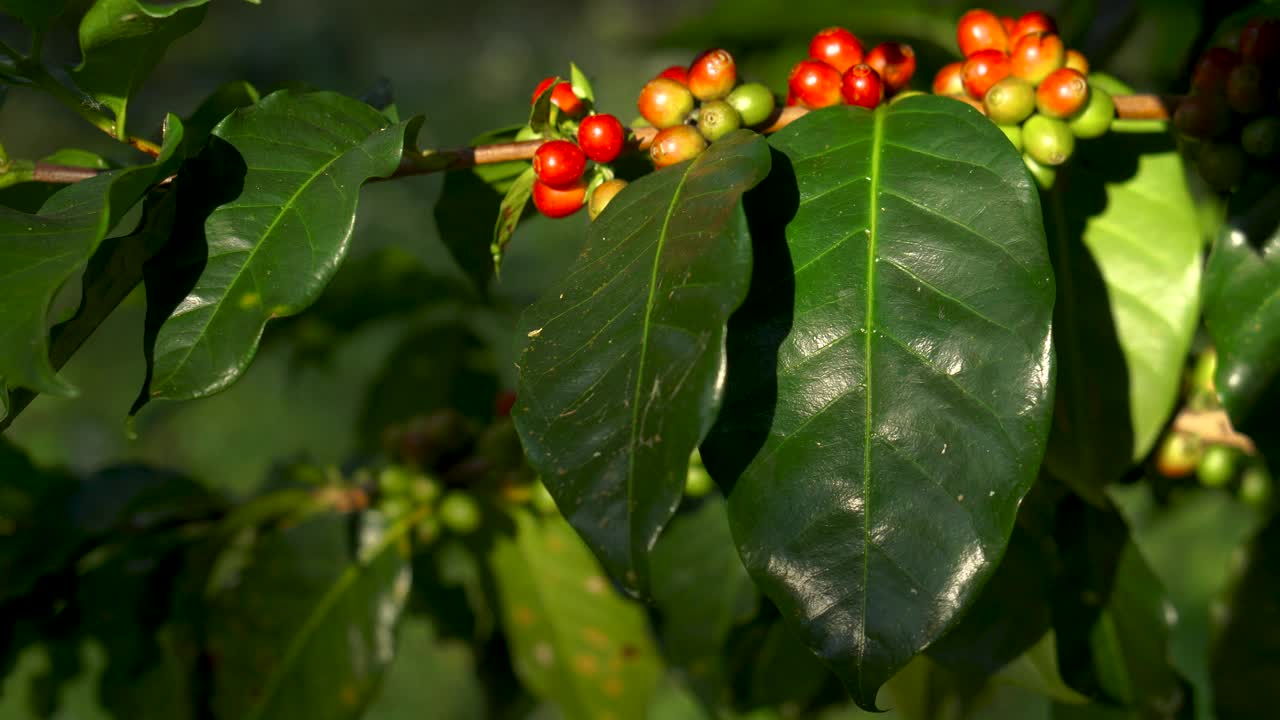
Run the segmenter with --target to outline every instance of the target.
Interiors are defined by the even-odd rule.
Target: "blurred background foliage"
[[[218,396],[179,404],[152,402],[132,424],[124,420],[144,375],[141,294],[135,292],[63,371],[83,392],[77,400],[40,396],[5,435],[44,468],[64,467],[79,475],[127,462],[178,469],[217,497],[245,498],[263,486],[282,463],[302,461],[322,467],[348,465],[377,450],[382,428],[428,406],[480,404],[469,414],[484,415],[496,390],[514,388],[517,339],[512,331],[519,313],[576,255],[585,212],[555,228],[539,218],[523,223],[505,262],[502,281],[477,289],[446,251],[433,209],[445,180],[439,175],[375,184],[364,190],[352,252],[322,300],[302,315],[269,325],[262,351],[242,380]],[[388,81],[402,115],[426,114],[421,147],[461,146],[484,131],[523,122],[536,81],[576,63],[593,79],[598,107],[629,119],[641,84],[667,65],[687,62],[699,49],[720,45],[734,52],[742,72],[783,94],[787,72],[818,28],[844,24],[870,44],[889,38],[911,42],[921,62],[915,85],[925,87],[938,66],[955,59],[953,24],[970,2],[945,1],[759,0],[472,0],[461,2],[406,0],[263,0],[262,5],[216,2],[203,26],[174,46],[131,109],[135,129],[155,136],[165,111],[186,115],[222,83],[245,79],[264,91],[295,82],[358,96]],[[1145,92],[1181,92],[1195,54],[1222,19],[1245,4],[1214,0],[1043,0],[983,3],[991,10],[1015,15],[1034,8],[1055,14],[1069,46],[1084,50],[1094,66]],[[1202,657],[1213,603],[1239,545],[1251,532],[1250,515],[1229,495],[1198,490],[1160,506],[1140,486],[1116,498],[1135,530],[1137,543],[1167,587],[1185,631],[1171,640],[1177,658]],[[368,717],[378,720],[424,717],[445,720],[494,716],[494,693],[477,679],[477,666],[488,661],[424,616],[410,614],[399,629],[399,655]],[[86,720],[102,717],[95,695],[98,680],[113,670],[101,638],[91,638],[72,651],[31,644],[17,659],[0,692],[0,719],[22,720],[43,690],[60,699],[55,719]],[[82,148],[123,163],[138,159],[39,93],[13,88],[0,111],[0,136],[12,156],[42,157],[62,148]],[[1048,718],[1051,703],[1017,679],[964,701],[981,718]],[[740,640],[755,648],[781,642],[778,666],[806,676],[814,694],[834,692],[830,678],[817,665],[797,661],[766,622]],[[943,698],[946,681],[923,659],[896,681],[905,698]],[[650,710],[653,718],[704,717],[687,692],[667,682]],[[77,62],[73,24],[64,22],[47,39],[46,57],[65,66]],[[760,699],[789,686],[758,672]],[[5,21],[0,38],[24,47],[24,30]],[[1184,671],[1198,688],[1210,682],[1187,662]],[[549,709],[523,708],[530,717],[555,717]],[[830,720],[858,713],[842,709],[821,716]],[[75,677],[64,685],[40,680],[54,677]],[[487,247],[487,229],[473,240]],[[66,17],[89,3],[78,0]]]

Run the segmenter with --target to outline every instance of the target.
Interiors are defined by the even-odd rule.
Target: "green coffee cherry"
[[[444,526],[452,532],[462,535],[472,533],[480,527],[482,520],[482,514],[478,502],[466,492],[455,490],[446,494],[442,500],[438,508],[439,517]]]
[[[416,540],[423,545],[429,545],[435,541],[441,535],[442,531],[440,520],[435,516],[428,516],[419,521],[414,529]]]
[[[412,508],[412,503],[405,498],[393,497],[382,499],[379,505],[379,509],[389,518],[393,520],[407,514]]]
[[[1212,488],[1224,487],[1232,480],[1235,474],[1239,452],[1234,448],[1224,445],[1212,445],[1206,448],[1197,466],[1197,475],[1202,485]]]
[[[1202,455],[1202,448],[1199,438],[1192,434],[1175,431],[1166,436],[1157,450],[1155,457],[1155,465],[1158,472],[1165,477],[1174,479],[1187,477],[1194,471]]]
[[[1051,190],[1056,179],[1056,169],[1042,164],[1024,152],[1023,157],[1024,163],[1037,183],[1040,188],[1047,191]]]
[[[409,493],[414,481],[414,473],[401,466],[389,466],[380,471],[378,478],[378,487],[383,494],[389,496],[402,496]]]
[[[690,460],[686,478],[685,493],[687,497],[698,498],[706,495],[713,489],[714,484],[701,459],[699,452],[695,450]]]
[[[1017,125],[1032,115],[1036,108],[1036,90],[1026,79],[1010,75],[998,81],[988,90],[983,102],[988,118],[1000,125]]]
[[[1023,149],[1022,128],[1017,125],[998,125],[998,127],[1005,135],[1013,145],[1016,150],[1021,153]]]
[[[1096,87],[1091,87],[1089,100],[1082,112],[1068,123],[1070,129],[1077,138],[1090,139],[1099,137],[1107,133],[1110,128],[1115,116],[1115,105],[1112,96],[1103,89]]]
[[[1259,508],[1264,508],[1270,503],[1273,492],[1271,476],[1262,460],[1256,460],[1242,473],[1239,491],[1240,500],[1252,506]]]
[[[409,489],[412,500],[417,504],[426,504],[432,502],[440,496],[442,489],[440,482],[434,478],[423,474],[420,474],[414,477],[413,482]]]
[[[700,109],[697,126],[699,131],[710,142],[714,142],[741,127],[742,121],[739,113],[729,102],[722,100],[714,100],[703,104]]]
[[[1247,167],[1247,159],[1243,149],[1235,143],[1207,142],[1200,147],[1197,158],[1198,167],[1201,175],[1213,188],[1225,192],[1238,187],[1242,181]]]
[[[1246,125],[1242,132],[1241,143],[1243,150],[1249,155],[1260,158],[1270,158],[1276,156],[1280,149],[1280,117],[1274,116],[1266,116],[1255,120]]]
[[[1023,127],[1023,138],[1024,152],[1042,165],[1057,166],[1065,163],[1074,151],[1074,137],[1065,122],[1039,114],[1030,117]]]
[[[760,83],[745,83],[732,91],[727,97],[727,101],[740,115],[742,126],[750,127],[762,124],[770,118],[776,108],[776,101],[771,91],[764,85]]]

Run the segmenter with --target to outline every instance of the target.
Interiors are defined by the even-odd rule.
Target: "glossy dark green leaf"
[[[1061,169],[1053,190],[1044,197],[1046,225],[1057,284],[1057,300],[1054,312],[1054,340],[1058,355],[1058,391],[1046,463],[1054,475],[1095,503],[1101,503],[1101,487],[1119,480],[1126,470],[1148,453],[1166,425],[1179,396],[1184,365],[1198,321],[1202,244],[1195,206],[1186,185],[1183,165],[1172,139],[1163,129],[1160,133],[1111,135],[1081,143],[1070,163]]]
[[[696,159],[649,175],[630,184],[590,226],[585,247],[567,275],[523,314],[519,332],[529,340],[520,358],[519,400],[513,415],[528,455],[567,518],[586,538],[609,572],[631,589],[643,591],[648,583],[648,554],[681,499],[689,458],[716,418],[723,388],[726,320],[746,295],[752,253],[740,201],[742,193],[762,180],[771,166],[767,147],[759,135],[744,130],[719,141]]]
[[[1272,192],[1261,200],[1256,208],[1246,215],[1230,219],[1214,243],[1206,268],[1204,286],[1205,321],[1218,353],[1216,385],[1225,407],[1237,423],[1246,422],[1255,410],[1272,409],[1274,405],[1258,404],[1267,388],[1280,376],[1280,193]]]
[[[208,0],[184,0],[168,3],[158,3],[141,0],[96,0],[81,19],[78,34],[83,63],[72,71],[73,79],[92,101],[105,105],[115,114],[116,136],[125,137],[128,105],[172,43],[200,25],[207,11]]]
[[[213,662],[212,712],[219,719],[252,720],[300,718],[315,720],[358,719],[377,692],[382,675],[393,658],[396,625],[409,591],[410,577],[405,537],[412,524],[385,525],[380,515],[366,514],[355,533],[347,517],[324,512],[282,529],[260,531],[247,536],[248,547],[230,547],[227,552],[244,555],[212,578],[207,599],[206,650]]]
[[[0,382],[41,392],[64,395],[74,394],[74,389],[56,375],[49,359],[48,309],[55,293],[86,264],[106,235],[143,196],[149,187],[165,178],[178,166],[183,134],[182,123],[171,115],[167,122],[166,140],[162,154],[155,163],[106,173],[69,186],[52,196],[35,216],[0,207],[0,319]]]
[[[0,0],[0,10],[15,17],[34,30],[39,31],[46,31],[64,11],[70,0]]]
[[[227,118],[213,131],[214,138],[178,185],[190,197],[179,200],[179,239],[148,275],[151,370],[145,396],[184,399],[210,395],[235,381],[251,361],[267,320],[299,313],[319,295],[346,253],[353,229],[359,189],[365,181],[394,173],[407,140],[416,132],[417,121],[390,126],[382,115],[367,105],[331,92],[297,94],[283,90]],[[164,287],[153,294],[152,279]]]
[[[879,686],[956,621],[1000,561],[1020,500],[1035,479],[1049,425],[1053,370],[1050,324],[1053,289],[1037,195],[1021,160],[1001,132],[973,109],[945,98],[916,97],[872,112],[847,106],[810,113],[771,138],[776,151],[772,176],[745,201],[757,260],[752,293],[730,326],[727,396],[718,422],[701,451],[708,470],[729,493],[730,518],[740,554],[758,584],[842,679],[858,704],[872,709]]]
[[[1249,548],[1243,570],[1229,599],[1225,614],[1225,624],[1217,635],[1212,657],[1212,674],[1215,691],[1215,709],[1220,720],[1241,720],[1268,717],[1276,712],[1274,681],[1280,674],[1280,563],[1280,520],[1273,519],[1257,536]]]
[[[567,720],[595,720],[605,717],[627,720],[647,718],[646,705],[659,680],[662,666],[650,638],[643,608],[623,597],[610,583],[591,554],[570,526],[557,516],[537,518],[520,509],[513,511],[514,535],[496,539],[489,558],[500,598],[503,625],[516,673],[531,693],[554,702]]]
[[[216,126],[225,118],[236,110],[254,105],[262,98],[259,92],[252,84],[245,81],[232,81],[222,85],[206,98],[186,120],[188,147],[197,152],[205,143]]]
[[[675,517],[653,550],[653,598],[662,619],[662,640],[665,658],[685,673],[688,683],[709,706],[715,707],[725,700],[722,695],[728,681],[722,659],[727,639],[733,627],[755,615],[759,601],[758,594],[739,558],[730,531],[725,503],[717,497],[706,501],[695,513]]]
[[[31,214],[36,214],[48,199],[57,192],[65,188],[67,184],[40,182],[33,181],[20,183],[0,189],[0,205]],[[77,149],[63,149],[43,158],[40,162],[78,167],[84,167],[102,170],[112,169],[112,165],[105,159],[94,153]]]

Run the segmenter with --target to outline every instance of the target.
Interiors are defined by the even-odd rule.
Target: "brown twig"
[[[1177,431],[1195,435],[1207,443],[1225,445],[1236,448],[1249,455],[1256,454],[1256,447],[1250,437],[1235,431],[1226,412],[1221,409],[1198,411],[1185,408],[1175,417],[1173,428]]]

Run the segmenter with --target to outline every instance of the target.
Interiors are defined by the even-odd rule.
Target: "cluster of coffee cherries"
[[[668,67],[643,87],[636,103],[644,122],[659,130],[648,150],[654,167],[660,169],[698,156],[712,143],[736,130],[761,126],[773,117],[776,101],[768,88],[759,83],[739,83],[736,62],[727,50],[716,48],[699,53],[688,67],[677,65]]]
[[[1114,100],[1104,89],[1089,85],[1087,59],[1078,51],[1065,48],[1053,18],[1042,12],[1030,12],[1017,19],[998,16],[983,9],[973,9],[962,15],[957,26],[957,40],[965,60],[945,65],[933,79],[934,94],[957,96],[980,102],[988,117],[997,124],[1019,151],[1039,182],[1046,187],[1053,183],[1054,169],[1072,156],[1077,138],[1096,138],[1108,132],[1115,114]]]
[[[1161,440],[1153,458],[1155,470],[1166,479],[1180,480],[1194,475],[1203,487],[1231,490],[1245,503],[1261,508],[1271,508],[1273,500],[1273,482],[1262,456],[1247,453],[1236,443],[1213,440],[1172,427]],[[1186,381],[1187,408],[1192,412],[1211,413],[1222,411],[1215,388],[1216,354],[1211,347],[1200,354]]]
[[[1178,104],[1173,121],[1203,178],[1217,190],[1228,192],[1240,186],[1251,165],[1261,168],[1273,167],[1280,156],[1280,19],[1257,17],[1249,20],[1243,28],[1224,37],[1220,44],[1205,51],[1199,59],[1193,73],[1189,95]]]
[[[536,179],[532,191],[532,199],[536,208],[546,217],[561,218],[574,214],[588,203],[588,190],[591,196],[589,212],[593,219],[626,183],[621,180],[609,179],[590,189],[586,177],[588,159],[604,166],[611,163],[621,154],[627,142],[627,131],[618,119],[611,114],[587,112],[587,104],[575,92],[571,83],[548,76],[535,89],[531,101],[535,106],[543,93],[550,93],[550,100],[561,115],[572,119],[581,118],[577,126],[576,139],[551,139],[539,146],[532,160]]]
[[[809,57],[793,66],[789,75],[787,105],[797,105],[810,109],[818,109],[843,103],[873,109],[887,99],[906,91],[916,69],[915,53],[909,44],[885,42],[866,52],[860,39],[845,27],[830,27],[817,32],[809,44]]]

